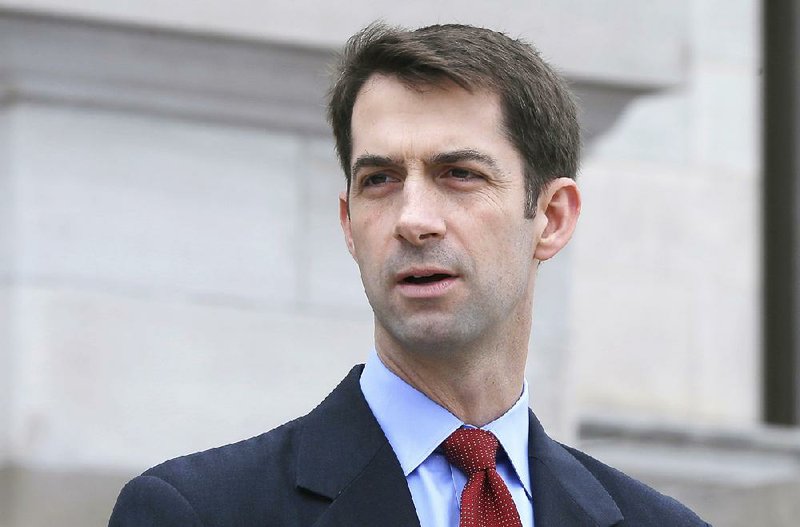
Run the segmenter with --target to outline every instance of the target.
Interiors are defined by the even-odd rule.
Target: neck
[[[441,350],[437,353],[421,353],[405,349],[380,328],[376,327],[376,347],[380,359],[391,371],[467,424],[479,427],[493,421],[505,413],[520,397],[523,387],[529,329],[529,324],[523,338],[505,338],[498,342],[477,344],[469,347],[460,346],[458,350]]]

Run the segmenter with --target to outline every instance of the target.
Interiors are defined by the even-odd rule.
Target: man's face
[[[538,218],[525,219],[525,188],[522,159],[504,134],[498,96],[484,91],[468,92],[452,84],[411,88],[390,76],[374,75],[364,86],[357,97],[352,116],[352,177],[349,195],[341,198],[340,215],[349,250],[359,266],[364,287],[376,319],[376,337],[386,336],[409,351],[432,352],[484,342],[513,325],[528,328],[536,263],[534,250],[543,226]]]

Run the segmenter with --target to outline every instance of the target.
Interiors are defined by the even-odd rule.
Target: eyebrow
[[[386,156],[370,154],[365,154],[358,157],[353,164],[351,170],[351,174],[355,175],[361,168],[368,167],[384,167],[401,166],[403,163]]]
[[[461,149],[452,151],[438,153],[426,160],[426,164],[433,165],[442,165],[453,164],[466,161],[471,161],[478,162],[485,165],[495,171],[501,172],[496,161],[490,156],[474,149]],[[359,169],[366,167],[372,167],[377,168],[384,167],[403,166],[403,162],[387,156],[369,154],[365,154],[358,157],[353,164],[351,170],[351,174],[356,174]]]
[[[429,159],[428,163],[434,165],[444,165],[457,163],[467,161],[471,161],[478,162],[488,167],[497,172],[501,171],[497,162],[490,156],[474,149],[463,149],[453,151],[438,153]]]

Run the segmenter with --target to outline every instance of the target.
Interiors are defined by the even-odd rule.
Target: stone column
[[[796,2],[781,1],[769,2],[764,1],[764,52],[765,56],[764,95],[765,126],[764,141],[764,186],[763,201],[765,228],[764,259],[764,375],[765,419],[770,423],[800,425],[800,309],[800,156],[800,100],[797,95],[800,91],[800,39],[800,9]]]

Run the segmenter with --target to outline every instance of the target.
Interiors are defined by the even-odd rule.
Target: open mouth
[[[446,279],[451,277],[452,275],[441,273],[437,273],[433,274],[420,276],[409,276],[403,279],[401,282],[411,284],[428,284],[438,282]]]

